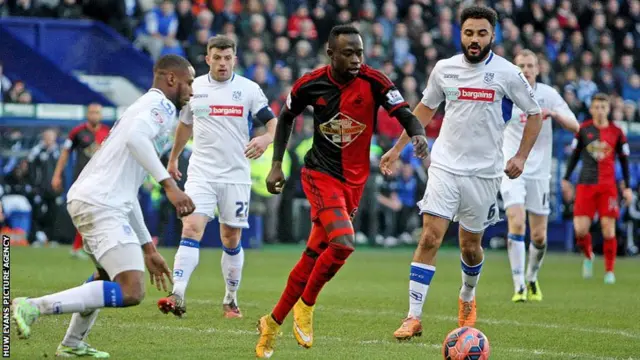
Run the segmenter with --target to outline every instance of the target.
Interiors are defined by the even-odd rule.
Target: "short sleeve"
[[[408,107],[408,104],[394,83],[383,73],[375,69],[367,68],[365,75],[370,78],[376,103],[381,106],[391,115],[398,109],[402,107]]]
[[[535,97],[535,94],[533,89],[520,70],[514,65],[509,68],[507,76],[506,96],[520,109],[527,115],[533,115],[541,113],[540,107]]]
[[[431,109],[436,109],[445,99],[443,90],[439,80],[440,76],[440,63],[437,63],[429,77],[426,88],[423,92],[423,96],[421,100],[421,103]]]

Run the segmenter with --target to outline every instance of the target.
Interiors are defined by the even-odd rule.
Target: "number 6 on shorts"
[[[496,205],[495,203],[490,206],[487,217],[487,220],[492,220],[495,215],[496,211]]]

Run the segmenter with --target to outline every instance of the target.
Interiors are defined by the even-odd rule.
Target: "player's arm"
[[[557,92],[554,91],[555,104],[551,109],[549,114],[559,125],[565,129],[574,133],[578,133],[580,126],[575,115],[571,110],[568,105]]]
[[[155,245],[153,244],[151,236],[146,226],[144,221],[144,217],[142,211],[139,201],[133,201],[133,208],[129,215],[129,222],[139,241],[145,254],[149,254],[156,251]]]
[[[294,84],[289,94],[277,120],[273,145],[272,167],[267,177],[266,182],[267,188],[270,193],[275,194],[281,193],[286,181],[285,176],[282,170],[282,163],[290,136],[292,132],[295,119],[306,107],[309,103],[304,87],[306,86],[309,80],[308,75],[305,75]]]
[[[504,172],[511,178],[516,178],[522,173],[527,158],[537,139],[542,127],[542,119],[540,106],[536,100],[533,90],[518,68],[514,66],[513,70],[509,71],[508,83],[505,86],[506,94],[518,108],[522,109],[527,116],[527,120],[519,148],[514,157],[508,161]]]
[[[292,132],[296,117],[308,106],[309,102],[307,97],[305,88],[309,81],[308,75],[305,75],[294,84],[278,117],[275,127],[274,142],[273,141],[274,149],[272,161],[272,168],[276,167],[281,168],[282,163],[289,139]]]
[[[444,92],[440,83],[440,62],[438,62],[429,77],[427,86],[423,92],[423,96],[420,102],[413,111],[413,115],[419,122],[423,130],[431,121],[441,102],[445,100],[444,96]],[[391,150],[390,150],[382,157],[380,165],[382,171],[387,174],[391,174],[391,164],[396,161],[402,151],[410,141],[410,137],[405,129]]]
[[[582,140],[580,132],[577,133],[571,144],[572,152],[567,162],[567,166],[563,180],[569,182],[572,174],[579,161],[582,152],[584,148],[584,144]]]
[[[626,137],[621,131],[616,146],[616,152],[620,163],[623,176],[624,184],[623,191],[623,195],[628,206],[631,202],[633,197],[632,192],[630,188],[630,179],[629,162],[628,158],[630,154],[630,149]]]
[[[159,183],[171,178],[171,176],[165,168],[157,155],[153,144],[153,140],[158,134],[160,130],[160,125],[154,117],[158,114],[163,114],[160,116],[169,116],[162,110],[156,108],[141,116],[133,120],[133,125],[131,129],[125,136],[127,136],[126,145],[128,149],[136,161]],[[152,111],[156,112],[152,116]]]
[[[62,174],[68,162],[69,157],[71,152],[76,148],[77,144],[77,136],[78,132],[82,129],[82,126],[77,126],[69,133],[68,137],[63,144],[59,159],[58,159],[54,173],[52,177],[52,188],[57,191],[62,191]]]
[[[175,132],[174,141],[170,155],[169,160],[169,164],[177,162],[180,155],[183,151],[187,143],[191,137],[193,133],[193,117],[192,112],[189,105],[187,103],[180,112],[178,125]]]
[[[433,109],[427,106],[421,101],[413,110],[412,115],[418,120],[421,125],[424,133],[424,128],[430,123],[437,110],[437,107]],[[395,152],[400,153],[408,144],[411,138],[405,129],[396,143],[392,149]]]
[[[267,130],[264,134],[256,137],[250,141],[245,150],[245,156],[250,159],[258,159],[264,152],[271,143],[273,143],[276,131],[277,123],[277,119],[268,104],[268,100],[260,87],[256,85],[256,89],[251,104],[252,111],[255,115],[255,119],[264,124]]]

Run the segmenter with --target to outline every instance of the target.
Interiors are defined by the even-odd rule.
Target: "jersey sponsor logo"
[[[386,93],[388,94],[386,95],[388,104],[392,106],[394,106],[404,102],[404,99],[398,90],[392,90]]]
[[[233,100],[238,102],[242,100],[242,91],[240,90],[234,90],[232,93],[232,98]]]
[[[195,94],[193,97],[193,99],[208,98],[208,94],[204,93],[206,94]]]
[[[244,106],[220,105],[209,105],[210,111],[209,116],[218,116],[239,117],[243,117],[244,111]]]
[[[444,79],[458,79],[459,77],[459,75],[457,74],[444,74]]]
[[[333,118],[319,126],[319,130],[325,137],[329,141],[336,146],[342,149],[348,146],[365,130],[367,126],[340,112],[333,117]]]
[[[473,88],[464,88],[448,87],[444,89],[445,96],[449,100],[474,101],[489,102],[493,102],[495,99],[495,90],[491,89]]]
[[[591,157],[597,161],[601,161],[609,156],[613,150],[611,146],[605,141],[595,140],[588,144],[586,147],[587,152],[591,155]]]

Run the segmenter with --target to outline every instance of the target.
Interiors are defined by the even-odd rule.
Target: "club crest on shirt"
[[[235,101],[241,101],[242,97],[242,91],[238,90],[236,90],[232,92],[232,99]]]
[[[605,141],[595,140],[588,144],[586,147],[587,152],[591,155],[591,157],[597,161],[600,161],[606,158],[613,150],[611,146]]]
[[[340,112],[338,112],[333,118],[319,126],[320,131],[326,139],[330,141],[334,145],[342,149],[346,148],[348,146],[365,130],[367,126]]]
[[[492,72],[489,72],[485,73],[483,81],[487,84],[491,84],[493,82],[495,74]]]

